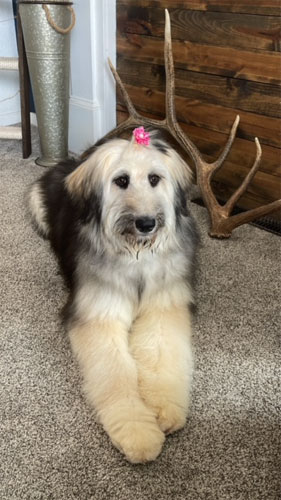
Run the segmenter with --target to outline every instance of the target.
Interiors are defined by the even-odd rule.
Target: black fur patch
[[[164,154],[168,154],[168,148],[167,144],[161,141],[155,140],[157,141],[153,141],[153,146],[156,147],[157,150]]]
[[[177,223],[180,216],[184,216],[185,217],[189,215],[189,212],[187,206],[187,197],[185,192],[183,188],[178,184],[175,197],[175,207],[176,219]]]
[[[138,283],[137,289],[138,293],[138,299],[140,303],[141,298],[145,288],[145,284],[143,279],[141,277]]]
[[[133,214],[131,213],[124,213],[124,214],[120,216],[117,220],[115,224],[115,229],[118,233],[123,234],[135,234],[135,218]]]
[[[101,221],[102,207],[102,192],[97,189],[92,190],[89,196],[83,199],[80,203],[81,208],[80,219],[83,224],[86,224],[93,220],[94,220],[97,225],[100,225]]]
[[[195,252],[198,244],[199,238],[197,228],[195,222],[188,209],[187,204],[187,197],[185,191],[179,184],[176,191],[175,202],[176,228],[180,238],[182,247],[189,256],[188,261],[188,267],[186,271],[186,280],[192,285],[194,284],[195,274],[194,275],[195,267]]]
[[[78,167],[81,163],[71,159],[69,162],[59,164],[48,171],[39,181],[41,190],[44,198],[44,203],[46,207],[48,223],[50,230],[49,238],[53,249],[58,258],[62,270],[68,284],[72,286],[74,282],[74,273],[78,255],[81,251],[85,243],[81,241],[80,232],[81,225],[87,224],[91,222],[99,225],[101,218],[101,193],[92,191],[87,198],[79,197],[79,199],[72,198],[65,187],[65,178]]]

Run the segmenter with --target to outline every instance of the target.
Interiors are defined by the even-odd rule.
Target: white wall
[[[19,90],[19,79],[17,71],[0,70],[0,126],[10,125],[20,122],[20,97],[18,92]],[[12,1],[10,0],[0,0],[0,57],[18,57],[15,28],[13,16]]]
[[[71,35],[71,86],[70,109],[69,150],[79,154],[116,125],[116,114],[115,87],[113,78],[107,64],[107,60],[109,56],[115,65],[116,43],[116,14],[115,9],[116,0],[76,0],[74,5],[77,21]]]

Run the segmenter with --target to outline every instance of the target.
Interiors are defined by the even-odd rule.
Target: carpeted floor
[[[0,371],[1,381],[0,404],[1,413],[0,426],[0,500],[44,499],[69,500],[275,500],[280,499],[281,389],[281,359],[279,337],[281,329],[280,309],[281,241],[279,237],[248,225],[236,230],[230,241],[211,240],[206,234],[207,216],[205,209],[192,204],[192,210],[200,228],[202,241],[199,253],[199,266],[197,289],[198,309],[194,319],[194,339],[195,365],[192,410],[185,429],[167,438],[162,454],[155,462],[147,465],[130,465],[110,443],[102,429],[94,420],[81,392],[78,370],[73,360],[67,338],[60,324],[59,311],[64,302],[66,293],[54,259],[46,243],[35,234],[25,213],[24,196],[27,186],[42,173],[43,169],[35,165],[36,149],[32,159],[22,160],[20,143],[0,140],[1,163],[0,168],[1,217],[0,238],[1,257],[0,266],[1,281],[0,294],[1,321],[0,326]]]

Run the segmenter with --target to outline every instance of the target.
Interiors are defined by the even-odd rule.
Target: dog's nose
[[[138,230],[143,233],[147,233],[152,231],[155,226],[156,222],[154,218],[149,217],[145,216],[146,217],[141,217],[135,220],[135,225]]]

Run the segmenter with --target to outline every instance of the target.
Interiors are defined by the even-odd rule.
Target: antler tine
[[[177,122],[175,104],[175,77],[173,56],[172,49],[171,27],[169,11],[165,8],[165,32],[164,51],[164,55],[166,78],[166,117],[165,121],[169,132],[188,153],[191,157],[196,165],[201,158],[199,151],[191,140],[186,136]]]
[[[237,129],[240,121],[240,117],[241,116],[237,115],[231,129],[228,139],[224,148],[218,159],[212,164],[212,175],[219,169],[225,160],[232,146],[234,140],[236,136]]]
[[[252,209],[246,211],[236,215],[234,215],[226,219],[225,220],[223,228],[223,232],[219,233],[210,231],[210,236],[219,237],[217,238],[226,237],[230,237],[232,230],[233,230],[241,225],[252,221],[275,212],[281,209],[281,199],[274,201],[265,205]]]
[[[115,79],[116,83],[118,87],[121,92],[123,99],[129,113],[129,115],[135,118],[138,118],[139,116],[132,102],[130,97],[125,88],[117,72],[112,63],[110,58],[108,58],[108,63],[111,71]]]
[[[148,118],[140,115],[136,110],[131,100],[129,95],[124,86],[118,74],[111,61],[108,57],[108,63],[111,71],[118,87],[121,93],[126,107],[129,114],[129,117],[125,121],[120,123],[119,125],[104,136],[104,139],[108,139],[119,135],[123,132],[136,126],[143,125],[161,128],[167,128],[165,120],[157,120]]]
[[[116,136],[120,135],[126,130],[135,126],[138,120],[138,114],[124,86],[117,72],[112,63],[110,58],[108,58],[108,63],[113,76],[115,80],[116,84],[119,89],[121,93],[129,114],[129,117],[123,122],[119,124],[119,125],[104,136],[104,139],[109,139]]]
[[[171,28],[170,17],[169,13],[167,9],[165,9],[165,31],[164,52],[164,56],[166,76],[166,121],[168,125],[172,127],[177,121],[176,117],[175,104],[175,78],[173,56],[172,51]]]
[[[171,28],[170,17],[168,9],[165,9],[165,33],[164,54],[166,77],[166,122],[170,133],[191,156],[198,171],[198,168],[207,170],[211,176],[218,170],[226,158],[230,150],[235,138],[240,119],[238,114],[234,122],[227,142],[223,151],[220,156],[215,162],[211,163],[206,162],[195,145],[186,135],[182,130],[177,121],[175,105],[175,77],[172,47]]]
[[[245,178],[240,186],[232,195],[224,206],[224,207],[229,215],[237,202],[246,190],[249,184],[253,178],[259,167],[261,161],[262,153],[261,147],[258,138],[255,138],[256,148],[256,157],[253,165]]]

